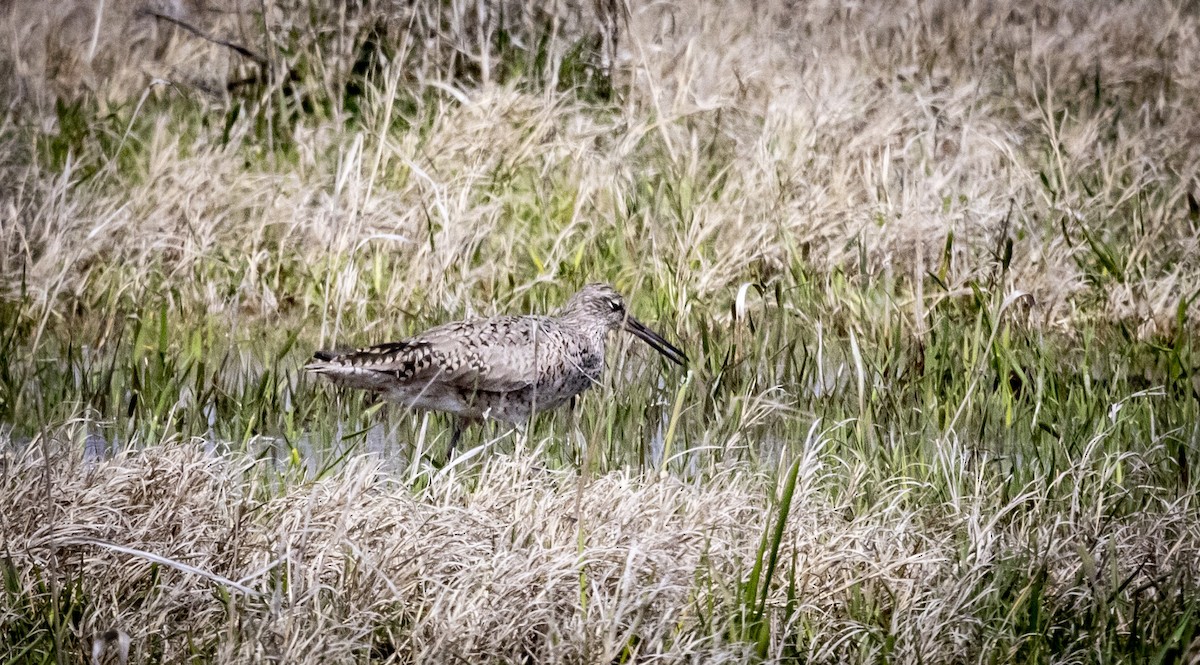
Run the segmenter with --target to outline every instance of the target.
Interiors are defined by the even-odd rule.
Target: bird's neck
[[[598,325],[594,317],[588,315],[585,311],[578,309],[568,309],[557,316],[558,322],[563,330],[572,332],[589,350],[603,357],[608,331],[607,326]]]

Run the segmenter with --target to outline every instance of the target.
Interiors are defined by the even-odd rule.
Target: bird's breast
[[[543,389],[556,391],[572,395],[579,393],[597,383],[601,380],[604,368],[604,358],[603,347],[595,344],[577,342],[573,344],[565,344],[562,352],[547,358],[548,362],[541,363],[539,383]]]

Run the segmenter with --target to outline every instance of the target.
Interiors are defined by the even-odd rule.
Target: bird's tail
[[[341,355],[339,352],[328,350],[319,350],[313,353],[313,360],[321,362],[326,362],[331,361]],[[317,364],[316,362],[306,366],[306,369]]]
[[[327,350],[319,350],[314,353],[311,361],[303,367],[306,371],[314,373],[325,373],[341,365],[339,360],[343,354],[342,352]]]
[[[321,350],[314,353],[313,360],[304,366],[305,371],[324,377],[337,385],[375,391],[385,390],[389,385],[391,377],[385,373],[375,371],[350,363],[347,357],[355,352],[342,352]]]
[[[339,385],[356,388],[379,391],[384,391],[394,386],[398,375],[404,368],[403,359],[396,356],[413,346],[406,342],[397,342],[370,347],[343,351],[321,350],[314,353],[313,360],[304,367],[305,371],[323,376]]]

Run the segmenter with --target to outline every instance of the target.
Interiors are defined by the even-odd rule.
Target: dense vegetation
[[[0,58],[7,112],[0,128],[0,574],[0,656],[7,662],[81,662],[128,647],[136,662],[520,661],[1195,662],[1200,656],[1200,515],[1197,510],[1200,392],[1195,344],[1200,290],[1200,133],[1200,14],[1168,3],[907,3],[879,8],[611,2],[533,11],[518,3],[264,3],[242,13],[182,2],[157,15],[114,1],[98,19],[92,4],[14,2],[3,18],[14,43]],[[446,464],[447,421],[320,385],[299,370],[314,348],[388,341],[455,317],[552,309],[587,281],[615,283],[635,313],[687,349],[693,364],[683,372],[623,337],[610,353],[608,377],[572,410],[543,415],[525,435],[492,426],[469,433],[466,453]]]

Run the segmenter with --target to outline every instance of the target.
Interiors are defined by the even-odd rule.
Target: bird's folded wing
[[[492,392],[510,392],[531,386],[536,379],[537,346],[534,342],[536,324],[531,317],[495,317],[497,318],[457,322],[434,328],[408,340],[369,347],[334,355],[308,367],[314,371],[327,372],[339,367],[391,375],[403,382],[419,385],[426,382],[435,382],[464,389]]]
[[[496,317],[458,322],[431,329],[413,339],[415,343],[427,345],[432,363],[420,376],[465,389],[493,392],[510,392],[529,387],[536,382],[536,347],[534,340],[536,321],[535,317]]]

